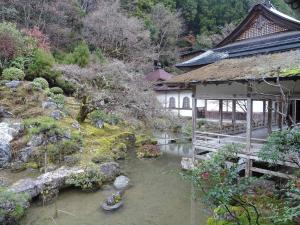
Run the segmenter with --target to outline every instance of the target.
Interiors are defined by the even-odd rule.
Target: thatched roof
[[[231,59],[225,59],[203,67],[178,76],[173,77],[168,83],[180,83],[203,82],[229,81],[232,80],[246,80],[253,79],[270,78],[279,76],[283,77],[299,75],[300,73],[300,50],[294,50],[296,51],[291,51],[280,53],[271,54],[254,56],[250,57]]]

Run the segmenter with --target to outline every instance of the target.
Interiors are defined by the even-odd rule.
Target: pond
[[[100,205],[109,194],[113,191],[110,187],[106,187],[102,190],[92,193],[85,193],[78,190],[67,190],[60,192],[59,196],[55,203],[43,207],[34,202],[28,211],[27,216],[21,222],[22,225],[51,225],[55,224],[60,225],[124,225],[204,225],[209,214],[200,202],[195,203],[191,198],[191,185],[187,182],[183,180],[179,174],[180,170],[180,157],[177,155],[190,154],[191,149],[191,145],[182,145],[174,144],[166,146],[162,146],[162,150],[167,152],[162,155],[159,159],[153,160],[139,160],[135,158],[133,154],[125,161],[121,163],[122,168],[131,180],[134,185],[125,194],[125,203],[123,207],[114,213],[106,213],[100,209]],[[54,216],[57,208],[58,216]]]

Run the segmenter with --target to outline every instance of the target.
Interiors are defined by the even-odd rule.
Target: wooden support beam
[[[249,155],[251,152],[251,146],[252,128],[252,108],[253,104],[252,103],[252,99],[250,93],[247,99],[247,118],[246,135],[246,151]],[[251,173],[252,161],[249,157],[246,162],[245,172],[245,176],[249,177],[249,176],[253,175]],[[251,92],[251,90],[248,91]]]
[[[279,113],[278,114],[278,122],[277,120],[278,125],[278,129],[281,130],[282,130],[283,124],[283,118],[281,113],[283,112],[283,105],[281,99],[280,102],[278,104],[278,109],[277,109]]]
[[[221,100],[223,99],[219,100],[219,124],[220,132],[222,130],[223,126],[223,100]]]
[[[181,106],[180,103],[181,105],[180,98],[180,91],[178,91],[178,117],[180,117],[180,112]]]
[[[193,134],[192,138],[193,148],[193,162],[195,159],[195,144],[196,140],[195,136],[196,138],[197,122],[197,99],[193,97],[192,100],[192,120]]]
[[[267,124],[268,130],[268,134],[271,134],[272,132],[272,113],[273,115],[272,108],[272,100],[268,100],[268,119]]]
[[[274,104],[274,121],[277,125],[277,119],[278,115],[277,111],[278,113],[278,104],[276,101]]]
[[[263,126],[267,125],[266,124],[266,102],[267,101],[263,100]]]
[[[232,100],[232,120],[233,132],[235,130],[236,124],[236,100],[234,100],[236,99]]]
[[[296,123],[297,121],[296,122],[297,118],[297,100],[293,100],[293,104],[292,108],[293,110],[292,116],[293,118],[293,122]]]
[[[203,100],[205,101],[204,112],[204,118],[206,118],[207,111],[207,107],[208,103],[207,104],[207,99]]]
[[[297,179],[297,177],[293,175],[285,174],[286,173],[277,172],[269,170],[253,167],[252,166],[251,171],[263,174],[265,174],[273,176],[282,178],[287,179]]]

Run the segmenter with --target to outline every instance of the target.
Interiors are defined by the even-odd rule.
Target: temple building
[[[227,144],[232,143],[245,144],[243,148],[238,155],[238,160],[245,161],[242,165],[245,175],[249,176],[253,173],[266,174],[286,178],[292,177],[290,175],[262,167],[258,153],[265,142],[265,138],[273,131],[293,126],[300,122],[300,21],[282,13],[269,4],[258,4],[252,8],[248,15],[237,28],[214,48],[177,65],[188,72],[181,75],[173,77],[166,82],[170,88],[180,85],[192,89],[193,139],[194,159],[200,159],[210,152],[216,152]],[[213,132],[204,132],[199,129],[197,121],[203,114],[202,106],[197,105],[199,101],[214,101],[219,103],[218,121],[220,130]],[[292,155],[277,163],[280,167],[296,167]],[[255,115],[256,103],[262,106],[262,118]],[[236,110],[242,103],[246,114],[242,116]],[[224,120],[225,116],[231,116],[231,125],[224,126]],[[231,113],[224,112],[224,103],[231,107]],[[237,122],[237,118],[244,121],[241,128]]]

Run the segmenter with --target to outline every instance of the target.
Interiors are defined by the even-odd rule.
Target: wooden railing
[[[194,136],[193,144],[195,152],[195,158],[203,159],[200,155],[204,152],[216,152],[223,148],[229,144],[238,144],[243,147],[236,157],[242,158],[249,159],[257,161],[264,161],[258,157],[258,153],[266,142],[266,140],[257,138],[251,138],[251,151],[249,152],[246,151],[246,137],[242,136],[238,136],[225,134],[214,133],[198,131],[195,131]],[[290,167],[298,167],[289,158],[282,161],[277,161],[277,164]],[[251,170],[255,172],[259,172],[259,169],[261,173],[265,172],[263,170],[258,168],[252,167]],[[264,162],[272,163],[271,161],[265,160]],[[199,154],[199,157],[196,156]]]
[[[208,132],[196,131],[195,134],[194,145],[196,149],[207,151],[215,151],[220,149],[228,144],[238,144],[242,146],[246,146],[246,137],[242,136],[230,135],[226,134],[212,133]],[[265,139],[252,138],[251,141],[251,153],[254,154],[258,152],[262,147],[266,141]],[[247,151],[243,147],[241,153],[249,154],[249,152],[245,152]]]

